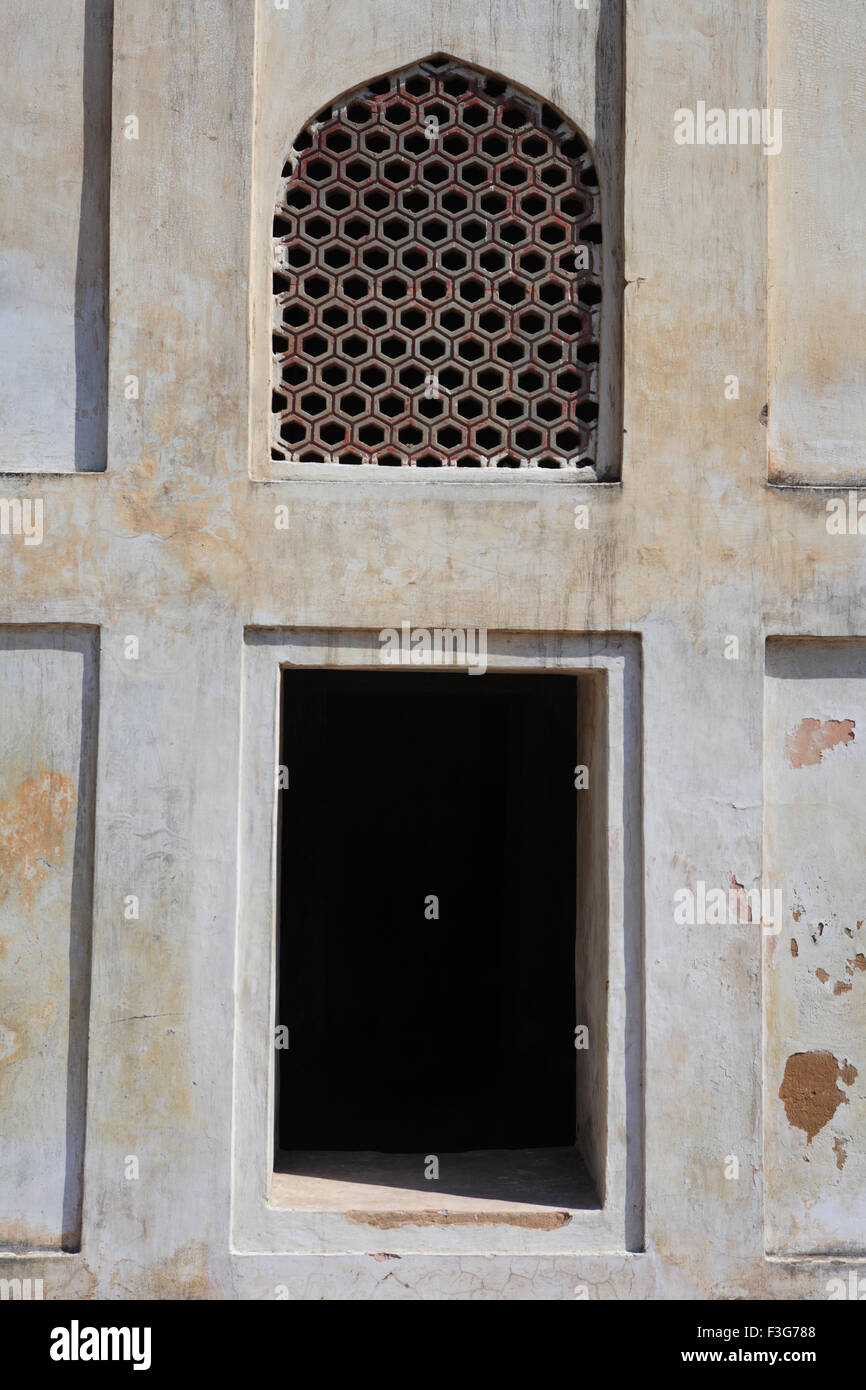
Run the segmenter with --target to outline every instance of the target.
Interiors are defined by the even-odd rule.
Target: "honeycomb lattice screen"
[[[438,57],[353,91],[338,109],[323,110],[299,135],[283,173],[274,224],[275,306],[272,458],[289,462],[382,467],[582,469],[595,466],[602,253],[598,179],[586,143],[558,112],[499,78]]]

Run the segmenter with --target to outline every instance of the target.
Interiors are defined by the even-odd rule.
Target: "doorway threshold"
[[[494,1149],[438,1154],[439,1178],[425,1179],[432,1155],[368,1152],[282,1151],[277,1155],[268,1205],[284,1210],[340,1213],[352,1221],[382,1229],[416,1225],[510,1224],[549,1230],[569,1224],[573,1212],[602,1209],[598,1193],[580,1156],[573,1147]]]

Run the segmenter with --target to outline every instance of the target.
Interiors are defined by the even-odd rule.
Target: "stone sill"
[[[280,1210],[339,1213],[352,1223],[383,1230],[409,1226],[506,1225],[548,1231],[567,1226],[577,1212],[602,1209],[598,1195],[577,1150],[570,1148],[487,1150],[439,1155],[440,1179],[426,1179],[424,1154],[386,1154],[371,1152],[280,1152],[270,1187],[269,1205]]]

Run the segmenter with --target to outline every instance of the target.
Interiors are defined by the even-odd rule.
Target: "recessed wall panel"
[[[866,483],[866,426],[862,404],[866,390],[866,354],[862,329],[866,306],[866,282],[863,275],[863,224],[866,213],[866,162],[863,158],[866,98],[863,54],[866,8],[862,0],[840,5],[833,0],[770,0],[769,101],[780,136],[779,151],[767,156],[769,229],[768,320],[769,350],[769,471],[772,482],[834,484],[847,481]]]
[[[108,241],[113,0],[52,0],[38,7],[4,6],[0,10],[0,48],[4,59],[2,182],[0,205],[0,472],[52,472],[97,471],[106,468],[108,325]]]
[[[764,1062],[766,1238],[770,1254],[863,1253],[866,1249],[866,891],[862,869],[866,839],[866,641],[799,640],[768,643],[765,694],[765,887],[782,895],[781,931],[764,937]]]
[[[0,629],[0,925],[0,1251],[77,1249],[80,1231],[90,973],[90,946],[97,682],[97,643],[92,629]]]

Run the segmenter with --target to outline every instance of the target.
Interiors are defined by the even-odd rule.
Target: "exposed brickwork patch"
[[[786,756],[791,767],[796,769],[820,764],[823,753],[839,745],[844,746],[854,741],[855,721],[850,719],[822,721],[814,718],[807,718],[802,720],[786,739]]]
[[[805,1130],[809,1144],[815,1136],[833,1117],[840,1104],[848,1104],[848,1098],[836,1083],[840,1080],[849,1087],[857,1076],[857,1070],[846,1061],[840,1065],[832,1053],[824,1051],[794,1053],[787,1060],[779,1095],[784,1104],[788,1121],[791,1126]]]

